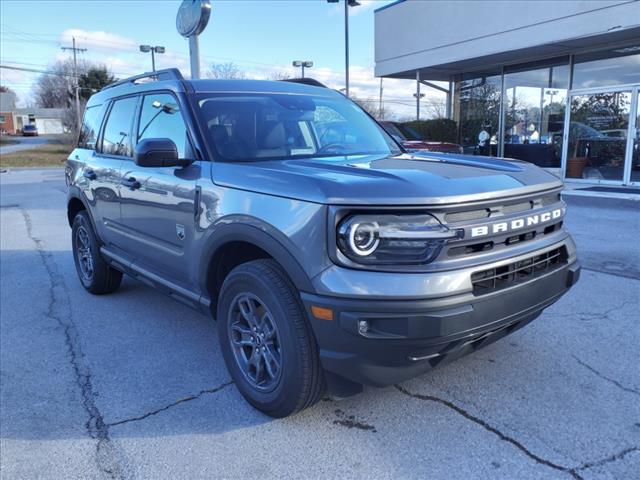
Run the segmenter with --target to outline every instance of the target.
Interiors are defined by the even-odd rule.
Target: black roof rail
[[[154,72],[149,72],[137,75],[120,80],[110,84],[102,88],[101,91],[118,86],[130,83],[135,83],[139,80],[148,78],[150,81],[171,80],[185,80],[178,68],[167,68],[169,69],[158,70]]]
[[[280,80],[286,82],[303,84],[313,86],[325,88],[329,88],[327,86],[320,82],[312,78],[306,77],[302,78],[298,78],[286,79]]]

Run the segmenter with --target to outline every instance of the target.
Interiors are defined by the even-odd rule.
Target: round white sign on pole
[[[176,27],[179,33],[184,37],[190,37],[198,35],[205,29],[209,20],[211,12],[211,5],[210,0],[184,0],[179,8],[176,19]]]

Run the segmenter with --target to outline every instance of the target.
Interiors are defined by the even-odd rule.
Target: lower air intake
[[[565,246],[522,260],[498,267],[474,273],[471,278],[475,295],[482,295],[521,284],[543,275],[559,268],[567,263],[567,254]]]

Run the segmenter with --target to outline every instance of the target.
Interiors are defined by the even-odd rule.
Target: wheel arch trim
[[[299,291],[315,292],[309,277],[298,260],[294,256],[282,243],[264,229],[252,224],[242,223],[231,223],[215,227],[205,245],[202,256],[204,260],[201,264],[199,279],[203,294],[201,298],[201,304],[210,306],[212,299],[208,298],[208,280],[211,267],[217,252],[226,245],[235,242],[242,242],[251,244],[263,250],[281,266]]]

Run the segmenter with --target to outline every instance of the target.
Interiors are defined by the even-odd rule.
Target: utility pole
[[[379,113],[380,119],[381,121],[384,117],[383,100],[383,77],[380,78],[379,97]]]
[[[88,50],[85,48],[77,48],[76,45],[75,37],[72,37],[72,47],[61,47],[63,51],[69,50],[73,51],[74,72],[75,84],[75,94],[77,129],[79,133],[81,122],[80,102],[79,97],[79,79],[77,69],[77,52],[85,52]]]
[[[348,98],[349,96],[349,9],[349,2],[346,0],[344,1],[345,7],[345,13],[344,11],[345,19],[345,93]]]

